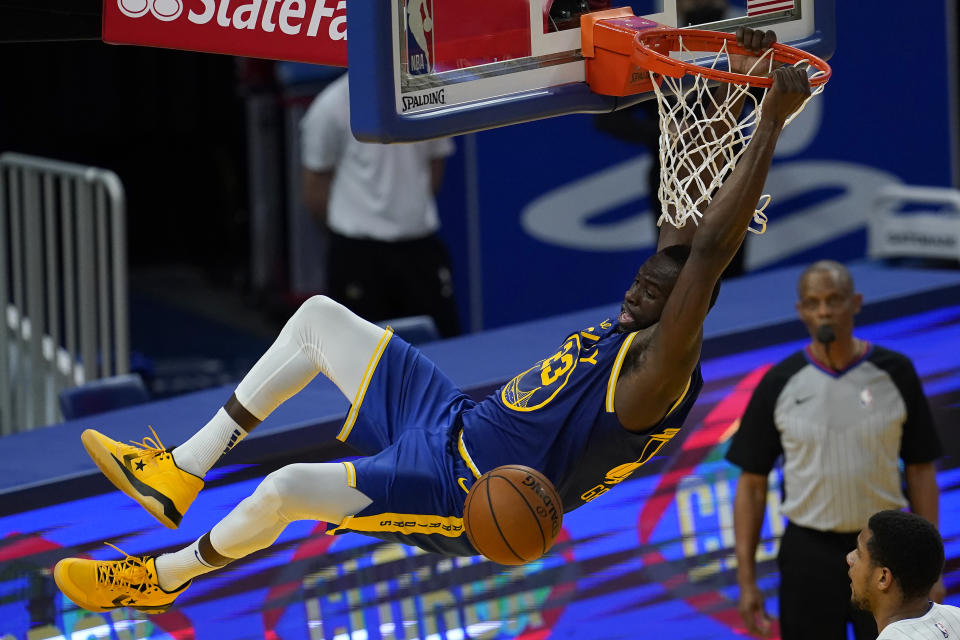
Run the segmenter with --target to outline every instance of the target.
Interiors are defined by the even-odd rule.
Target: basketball
[[[538,471],[522,465],[505,465],[484,473],[468,492],[464,507],[464,527],[469,540],[479,552],[493,562],[505,565],[517,565],[529,563],[541,557],[549,550],[560,531],[562,520],[562,503],[552,483]]]

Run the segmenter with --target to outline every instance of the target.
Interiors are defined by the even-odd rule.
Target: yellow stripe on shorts
[[[352,404],[344,424],[336,438],[342,442],[346,441],[354,425],[365,394],[373,374],[386,347],[393,334],[393,330],[388,327],[381,338],[367,366],[355,399]]]
[[[415,514],[384,513],[370,516],[347,516],[340,525],[327,531],[328,535],[341,531],[370,532],[390,532],[406,534],[435,534],[447,537],[459,537],[463,532],[463,519],[459,517]]]
[[[472,459],[464,444],[463,436],[463,432],[461,429],[458,440],[458,450],[462,459],[463,459],[467,466],[473,474],[475,478],[480,478],[482,475]]]
[[[342,463],[346,470],[347,476],[347,481],[348,485],[352,488],[357,488],[357,479],[355,467],[352,462],[346,461]]]

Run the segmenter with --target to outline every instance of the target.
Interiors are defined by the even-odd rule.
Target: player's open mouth
[[[634,318],[632,314],[627,310],[625,306],[621,306],[621,312],[618,317],[618,322],[621,324],[626,324],[634,322]]]

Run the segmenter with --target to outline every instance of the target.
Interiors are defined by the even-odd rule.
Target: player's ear
[[[893,585],[893,575],[887,567],[879,567],[876,583],[877,589],[883,593],[888,593]]]

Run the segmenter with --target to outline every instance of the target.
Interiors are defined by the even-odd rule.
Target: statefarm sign
[[[102,40],[109,43],[141,45],[340,66],[347,65],[346,0],[104,0]]]

